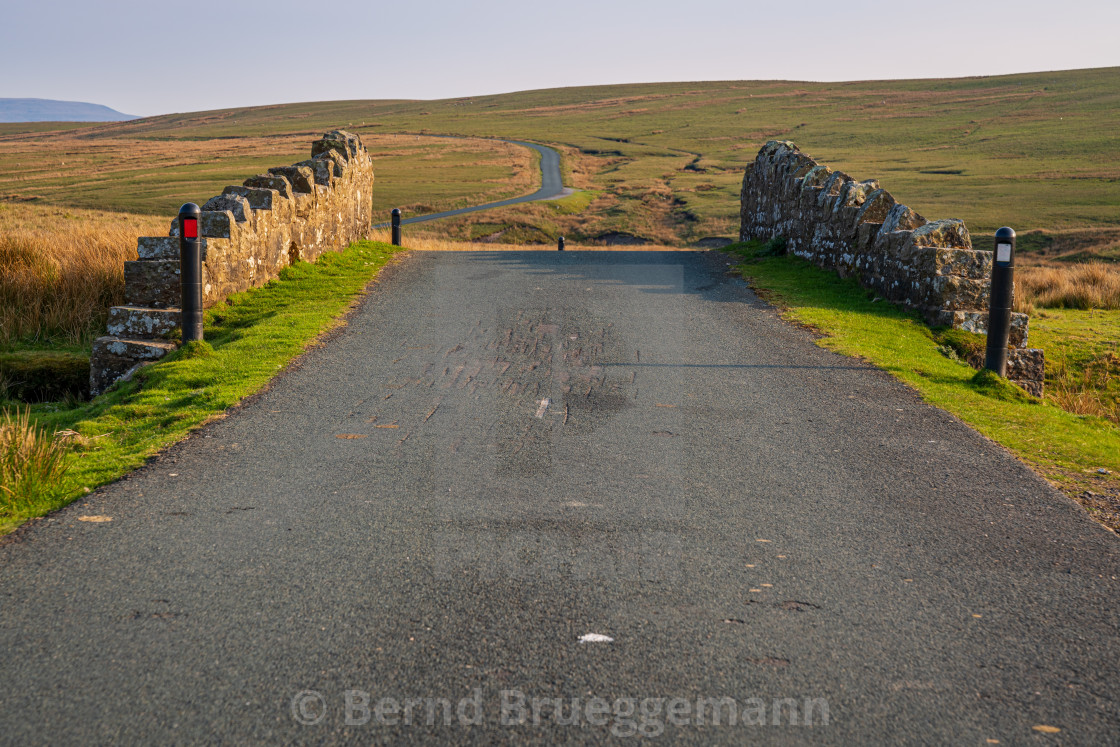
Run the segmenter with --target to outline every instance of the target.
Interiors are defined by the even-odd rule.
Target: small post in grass
[[[181,316],[182,338],[183,342],[203,340],[202,275],[202,242],[199,235],[199,223],[201,211],[197,204],[187,203],[181,207],[178,216],[180,240]]]
[[[558,251],[565,251],[565,238],[561,235],[558,240]]]
[[[1002,377],[1006,376],[1011,313],[1013,304],[1014,275],[1014,258],[1016,238],[1015,231],[1007,226],[997,230],[995,237],[995,253],[992,273],[990,306],[987,329],[985,368]]]
[[[401,234],[401,210],[398,208],[394,208],[391,213],[392,243],[395,246],[401,246],[402,237]]]

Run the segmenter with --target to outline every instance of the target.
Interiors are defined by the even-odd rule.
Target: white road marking
[[[539,419],[543,418],[544,415],[551,402],[549,398],[545,398],[540,401],[540,405],[536,413],[536,417]]]
[[[605,635],[593,633],[589,633],[580,637],[579,642],[584,643],[607,642],[605,643],[614,642],[613,638]]]

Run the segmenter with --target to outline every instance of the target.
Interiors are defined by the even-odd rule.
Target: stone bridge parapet
[[[198,233],[203,240],[203,304],[206,308],[248,288],[258,287],[277,277],[283,268],[299,260],[313,261],[325,251],[338,251],[368,234],[372,221],[372,188],[374,177],[372,160],[358,136],[338,129],[312,143],[310,159],[247,179],[242,185],[228,187],[203,204]],[[124,263],[126,305],[111,308],[106,336],[96,339],[91,356],[91,391],[95,396],[122,377],[176,349],[175,332],[179,327],[180,285],[178,219],[174,219],[167,237],[140,237],[137,260]]]
[[[929,221],[893,197],[875,180],[862,181],[818,163],[789,141],[771,141],[761,148],[755,161],[747,166],[741,190],[741,240],[785,238],[787,252],[845,276],[851,276],[883,298],[920,312],[930,324],[986,334],[993,256],[990,250],[974,250],[965,223],[956,219]],[[1043,378],[1043,351],[1027,348],[1028,316],[1016,312],[1012,317],[1009,362],[1009,377],[1034,394],[1041,395]]]

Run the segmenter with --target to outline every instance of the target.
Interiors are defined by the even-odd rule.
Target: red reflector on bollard
[[[183,236],[186,238],[198,238],[198,232],[197,219],[190,218],[186,218],[182,220],[183,226]]]

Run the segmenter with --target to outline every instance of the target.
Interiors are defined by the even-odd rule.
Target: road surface
[[[560,158],[558,153],[550,147],[528,142],[512,140],[501,140],[506,142],[532,149],[540,153],[541,187],[535,192],[530,194],[504,200],[453,210],[401,219],[402,225],[424,222],[480,211],[493,209],[528,202],[556,199],[565,195],[560,168]],[[389,228],[391,223],[374,224],[374,228]]]
[[[252,399],[129,477],[17,532],[0,546],[0,743],[492,742],[543,743],[599,741],[640,730],[673,743],[983,744],[1114,743],[1120,722],[1120,543],[1005,452],[880,371],[815,346],[810,334],[784,322],[709,255],[677,252],[428,252],[408,254],[378,282],[348,325]]]

